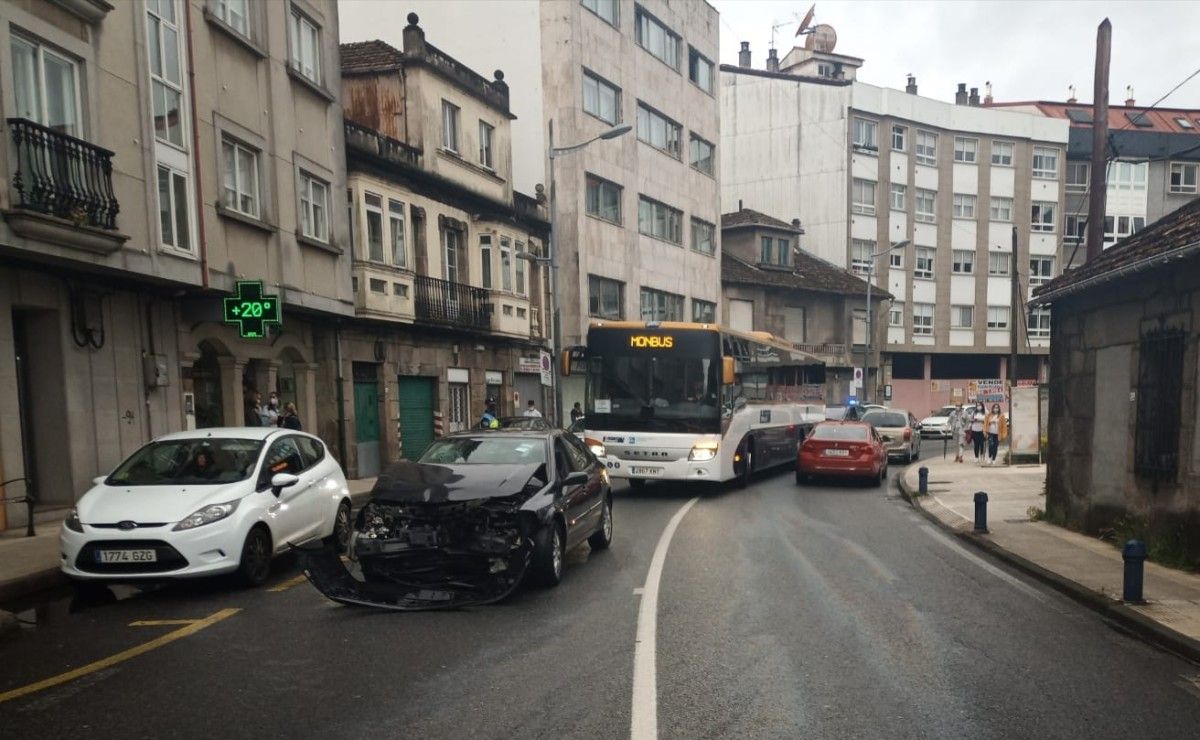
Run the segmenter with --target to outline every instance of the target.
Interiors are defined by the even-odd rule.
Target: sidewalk
[[[1175,570],[1146,561],[1144,579],[1145,605],[1122,603],[1123,561],[1119,549],[1107,542],[1044,522],[1029,521],[1029,508],[1045,509],[1045,465],[979,467],[972,460],[959,464],[939,457],[908,466],[899,480],[903,494],[920,510],[936,523],[1126,626],[1143,637],[1200,662],[1200,575]],[[978,490],[988,493],[987,534],[974,535],[974,495]],[[919,467],[929,468],[928,496],[913,496],[919,488]]]

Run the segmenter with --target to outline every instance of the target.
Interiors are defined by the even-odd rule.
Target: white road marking
[[[682,519],[700,498],[696,497],[684,504],[673,516],[663,531],[656,546],[642,591],[636,634],[631,712],[631,740],[657,740],[656,636],[658,592],[667,552],[672,538]]]
[[[969,561],[1029,596],[1041,602],[1046,600],[1044,595],[1034,588],[970,552],[942,532],[936,529],[931,525],[923,523],[917,526],[932,538],[953,550]]]

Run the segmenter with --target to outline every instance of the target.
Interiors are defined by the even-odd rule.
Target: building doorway
[[[354,391],[354,410],[356,442],[357,477],[362,478],[377,476],[380,470],[380,441],[379,396],[377,365],[373,363],[354,362],[352,368]]]
[[[64,360],[60,340],[62,334],[57,311],[15,310],[13,314],[13,328],[17,381],[18,411],[22,445],[24,474],[31,482],[31,490],[42,504],[70,505],[74,500],[74,490],[70,476],[71,464],[66,456],[70,448],[69,439],[64,438],[64,430],[71,427],[65,396]],[[4,495],[19,495],[22,491],[15,487]]]
[[[416,460],[434,439],[433,419],[435,396],[435,379],[427,377],[399,376],[398,381],[398,421],[401,457],[408,460]]]
[[[469,385],[466,383],[448,382],[449,400],[448,431],[452,432],[466,430],[470,425]]]
[[[527,407],[529,401],[532,399],[545,416],[547,410],[543,408],[543,402],[541,390],[541,374],[521,373],[514,373],[514,388],[519,398],[513,405],[513,414],[518,415],[522,414]]]
[[[207,342],[199,344],[200,356],[193,364],[191,369],[192,389],[194,396],[195,423],[197,428],[219,427],[225,426],[220,368],[218,362],[218,353]]]

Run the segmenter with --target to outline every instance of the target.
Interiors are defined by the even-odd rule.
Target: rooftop
[[[865,295],[868,283],[846,270],[803,251],[794,255],[793,269],[764,269],[726,252],[722,252],[722,282],[797,289],[844,295]],[[886,291],[879,289],[872,292],[881,300],[893,297]]]
[[[753,226],[761,226],[788,231],[793,233],[804,234],[803,229],[773,217],[751,209],[743,208],[737,211],[721,215],[721,225],[722,229]]]
[[[1108,109],[1108,124],[1110,131],[1125,130],[1143,132],[1159,132],[1200,134],[1200,110],[1188,109],[1151,108],[1143,106],[1110,105]],[[985,102],[984,107],[995,108],[1009,108],[1014,107],[1035,108],[1047,117],[1067,119],[1072,127],[1090,129],[1093,124],[1093,111],[1091,103],[1048,101]]]

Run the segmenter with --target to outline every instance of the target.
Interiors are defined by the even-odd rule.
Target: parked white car
[[[165,435],[142,447],[107,476],[100,477],[69,514],[61,531],[62,572],[73,579],[105,581],[139,581],[236,573],[248,585],[261,585],[269,576],[271,558],[293,544],[324,537],[344,548],[349,535],[351,503],[344,473],[318,437],[286,429],[270,428],[215,428]]]
[[[948,439],[952,436],[951,432],[950,415],[958,410],[956,406],[950,405],[933,412],[919,423],[920,435],[925,438]]]

